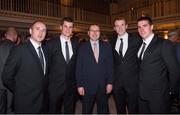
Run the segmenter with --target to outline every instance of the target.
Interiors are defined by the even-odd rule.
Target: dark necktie
[[[41,65],[44,71],[44,61],[43,54],[41,48],[41,46],[39,46],[38,49],[39,57]]]
[[[143,44],[139,57],[140,60],[144,59],[142,57],[142,55],[145,49],[146,43],[144,41]]]
[[[66,57],[66,62],[68,63],[70,59],[69,52],[68,42],[66,40],[65,45]]]
[[[119,54],[122,58],[123,56],[122,52],[123,50],[123,40],[124,39],[120,38],[121,41],[119,49]]]

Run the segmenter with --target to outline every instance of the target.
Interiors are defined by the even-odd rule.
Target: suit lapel
[[[27,42],[27,47],[30,52],[31,52],[39,67],[42,72],[43,72],[40,60],[39,59],[38,55],[35,49],[29,39]]]
[[[115,52],[115,53],[119,55],[120,54],[116,51],[115,47],[116,47],[117,38],[119,37],[116,37],[114,41],[113,39],[113,49]]]
[[[102,58],[102,55],[104,50],[103,49],[103,45],[101,41],[99,41],[99,56],[98,63],[100,63]]]
[[[90,40],[88,42],[88,49],[89,53],[88,53],[90,56],[90,58],[91,56],[93,60],[96,64],[96,60],[94,54],[93,49],[91,45]]]
[[[157,37],[154,36],[152,40],[147,48],[144,53],[143,60],[148,57],[149,54],[152,53],[153,50],[157,48],[154,47],[158,45],[156,45],[157,43]]]
[[[129,53],[130,50],[133,42],[132,40],[134,40],[130,38],[128,34],[128,47],[126,52],[125,53],[124,58],[126,58]]]
[[[62,52],[62,48],[61,44],[62,46],[61,41],[60,39],[57,39],[56,44],[57,42],[57,48],[58,48],[60,52],[64,62],[66,63],[66,60]]]
[[[70,41],[71,41],[71,42],[73,54],[71,58],[72,58],[74,54],[76,51],[76,45],[74,41],[73,43],[72,37]]]

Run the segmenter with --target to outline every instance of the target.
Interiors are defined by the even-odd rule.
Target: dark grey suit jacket
[[[71,38],[71,42],[72,46],[73,54],[69,62],[70,63],[67,63],[62,53],[60,38],[58,37],[53,39],[46,44],[48,49],[50,64],[51,68],[50,66],[49,79],[49,90],[50,94],[55,95],[59,95],[63,94],[66,89],[70,92],[74,93],[75,90],[76,92],[76,83],[75,72],[76,60],[78,47],[78,43],[77,39],[75,39]]]
[[[28,39],[28,42],[26,43],[16,47],[11,51],[4,68],[4,70],[2,74],[2,79],[5,86],[13,92],[14,96],[14,105],[15,113],[42,113],[45,105],[45,95],[47,92],[48,81],[48,77],[44,74],[41,65],[38,55],[30,41]],[[46,61],[46,72],[47,74],[48,66],[48,60],[46,51],[44,47],[43,48],[42,46]]]

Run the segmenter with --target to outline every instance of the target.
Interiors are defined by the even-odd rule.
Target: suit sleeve
[[[107,63],[106,68],[107,66],[107,72],[106,70],[107,74],[107,84],[112,84],[113,80],[113,58],[112,49],[109,43],[107,46],[107,56],[108,54],[107,59]]]
[[[10,51],[10,53],[5,64],[2,74],[2,80],[4,85],[12,92],[14,92],[15,80],[15,76],[17,71],[18,71],[17,67],[18,63],[18,55],[17,50],[18,49],[14,48]]]
[[[83,62],[83,49],[81,46],[78,52],[77,60],[76,67],[76,75],[77,87],[83,87],[84,82],[82,81],[84,81],[83,78],[84,78],[83,75],[83,65],[84,67]]]
[[[162,55],[165,62],[167,66],[169,74],[170,85],[171,91],[174,94],[176,94],[178,90],[177,90],[179,82],[180,72],[180,65],[178,63],[176,55],[175,48],[171,42],[169,41],[165,41],[162,47]]]

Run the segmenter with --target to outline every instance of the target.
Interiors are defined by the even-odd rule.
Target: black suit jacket
[[[99,90],[103,92],[106,92],[106,85],[108,84],[112,84],[113,66],[113,61],[112,52],[111,48],[109,44],[101,41],[99,41],[99,60],[97,65],[93,52],[90,42],[91,41],[87,41],[80,47],[78,55],[76,70],[77,86],[80,87],[84,87],[85,91],[85,94],[95,94],[97,90]]]
[[[76,91],[76,85],[75,70],[76,60],[78,47],[78,43],[77,39],[75,39],[71,38],[71,42],[72,46],[73,54],[69,62],[70,63],[67,63],[64,57],[62,52],[60,39],[61,38],[57,37],[48,42],[47,45],[50,58],[50,64],[49,81],[49,89],[50,93],[63,94],[66,89],[70,92],[72,91],[72,92]]]
[[[156,36],[155,35],[147,48],[144,53],[143,59],[140,66],[140,81],[139,85],[140,89],[140,95],[142,99],[154,100],[153,99],[155,96],[156,98],[156,99],[169,97],[168,95],[170,90],[170,88],[172,93],[176,93],[178,86],[179,83],[178,82],[180,74],[180,68],[177,61],[176,56],[176,54],[174,48],[172,44],[169,40],[165,40]]]
[[[47,87],[48,79],[46,75],[44,75],[39,58],[33,46],[29,40],[28,41],[28,42],[22,45],[18,46],[11,51],[6,63],[4,69],[2,76],[3,83],[4,83],[6,87],[12,91],[14,95],[14,105],[15,113],[39,113],[43,112],[44,103],[45,99],[45,95]],[[46,74],[47,72],[48,64],[48,60],[46,51],[44,47],[43,48],[42,46],[46,61]]]
[[[126,52],[123,58],[121,57],[115,49],[117,38],[117,36],[113,38],[111,42],[112,46],[114,61],[114,88],[126,87],[131,88],[135,90],[137,90],[138,89],[134,87],[138,87],[139,70],[138,61],[137,53],[142,42],[142,40],[136,35],[128,34],[128,47]]]
[[[14,48],[15,44],[16,43],[14,43],[10,40],[6,39],[0,42],[0,66],[1,64],[0,69],[0,89],[5,89],[5,87],[4,87],[2,82],[1,79],[3,77],[1,77],[4,66],[7,59],[10,51],[13,46]]]

